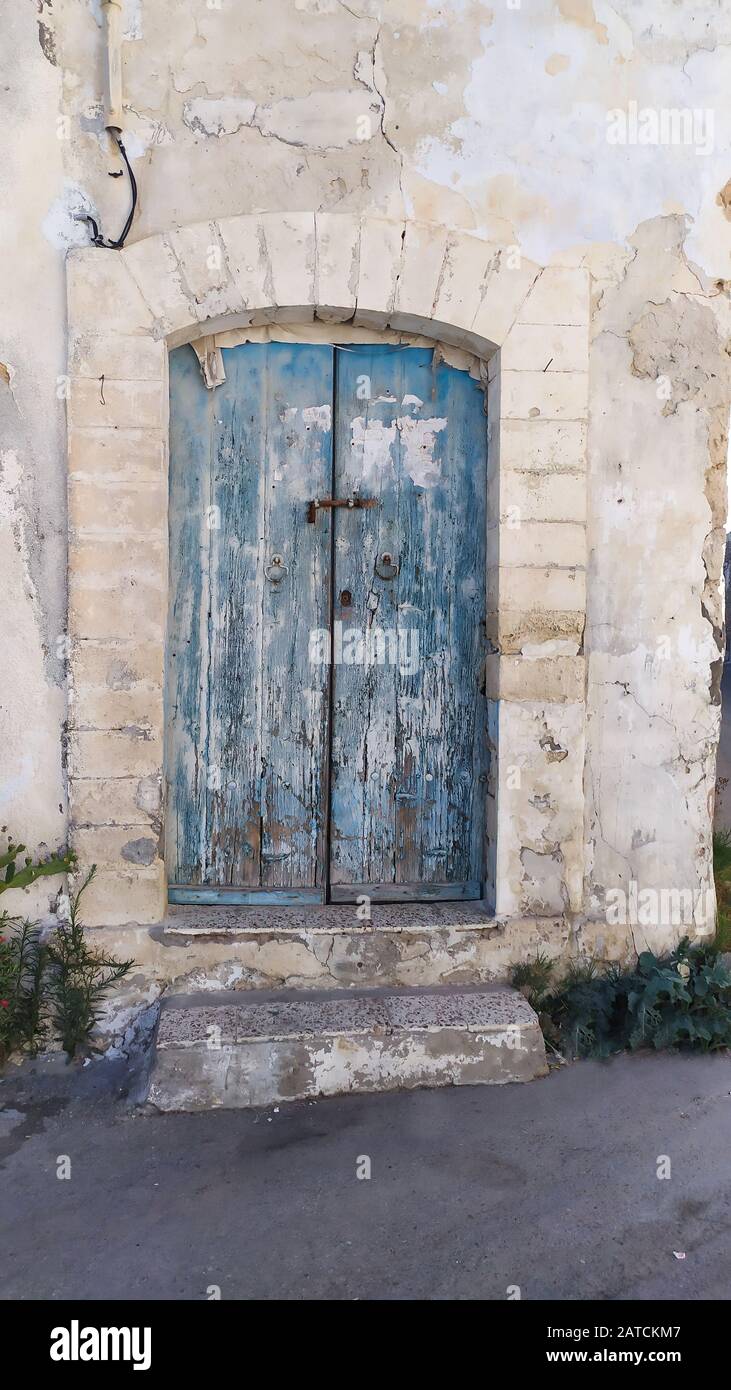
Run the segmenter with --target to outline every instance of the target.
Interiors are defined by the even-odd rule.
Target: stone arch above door
[[[163,664],[167,594],[167,355],[169,348],[225,329],[271,322],[304,324],[311,320],[420,334],[468,350],[485,361],[490,435],[488,624],[494,654],[488,658],[487,691],[494,704],[493,736],[501,748],[488,808],[495,867],[497,914],[550,916],[580,909],[582,901],[586,452],[588,369],[589,275],[583,268],[537,267],[513,248],[433,225],[330,213],[268,213],[200,223],[143,239],[119,253],[91,247],[71,252],[68,261],[69,373],[69,591],[70,691],[69,784],[72,840],[83,866],[96,862],[99,873],[85,900],[89,924],[154,923],[165,915],[165,870],[160,856],[163,743]]]

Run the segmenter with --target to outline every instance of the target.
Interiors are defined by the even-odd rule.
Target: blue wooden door
[[[479,688],[485,651],[486,429],[483,391],[467,373],[434,362],[431,350],[380,346],[338,352],[336,386],[335,469],[338,494],[345,496],[360,492],[378,501],[374,509],[334,512],[335,630],[342,642],[333,669],[331,805],[331,890],[334,901],[347,901],[364,892],[377,899],[481,897],[484,874],[485,799],[488,761],[485,699]]]
[[[166,852],[172,902],[347,901],[367,892],[375,899],[480,897],[484,875],[484,812],[488,755],[485,702],[480,687],[485,645],[486,427],[483,392],[474,380],[416,348],[251,344],[225,351],[226,383],[206,392],[191,348],[171,353],[170,598],[167,667],[167,777]]]
[[[315,528],[305,518],[310,494],[329,495],[332,478],[333,349],[272,344],[242,346],[225,353],[226,381],[213,392],[205,389],[192,348],[171,353],[170,546],[170,600],[168,630],[166,847],[171,901],[258,902],[264,892],[277,902],[323,901],[326,878],[326,773],[328,753],[329,669],[308,659],[311,631],[330,627],[331,520],[327,514]]]

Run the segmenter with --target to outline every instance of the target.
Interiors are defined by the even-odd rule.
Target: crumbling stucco
[[[590,562],[587,623],[589,674],[587,790],[587,908],[601,913],[607,888],[635,882],[646,888],[712,889],[711,820],[724,619],[721,581],[727,508],[725,469],[729,393],[728,292],[688,260],[685,247],[688,220],[676,215],[645,222],[631,239],[635,254],[600,291],[594,323],[591,406],[596,431],[590,429],[589,536]]]

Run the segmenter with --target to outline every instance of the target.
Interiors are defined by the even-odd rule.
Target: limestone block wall
[[[586,270],[545,270],[475,235],[385,219],[313,214],[245,216],[200,224],[141,240],[118,254],[79,249],[69,257],[69,634],[70,638],[69,785],[72,838],[82,865],[99,865],[84,905],[90,925],[159,922],[166,913],[165,867],[161,855],[164,708],[162,671],[167,607],[167,347],[233,326],[315,320],[421,333],[468,350],[484,360],[490,428],[489,634],[495,650],[488,667],[488,697],[497,705],[495,774],[491,793],[496,912],[508,916],[582,909],[583,774],[585,709],[582,642],[585,619],[585,502],[589,279]],[[530,328],[560,339],[563,317],[577,329],[570,366],[542,372]],[[99,332],[98,303],[105,303],[105,327]],[[503,335],[508,366],[500,368]]]

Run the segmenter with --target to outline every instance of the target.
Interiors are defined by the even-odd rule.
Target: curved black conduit
[[[138,192],[137,183],[120,134],[113,132],[113,136],[118,147],[129,176],[132,199],[131,208],[119,238],[115,240],[108,240],[103,236],[95,219],[89,214],[81,214],[79,220],[83,220],[90,224],[92,235],[92,244],[109,249],[122,249],[132,224],[136,208]]]

